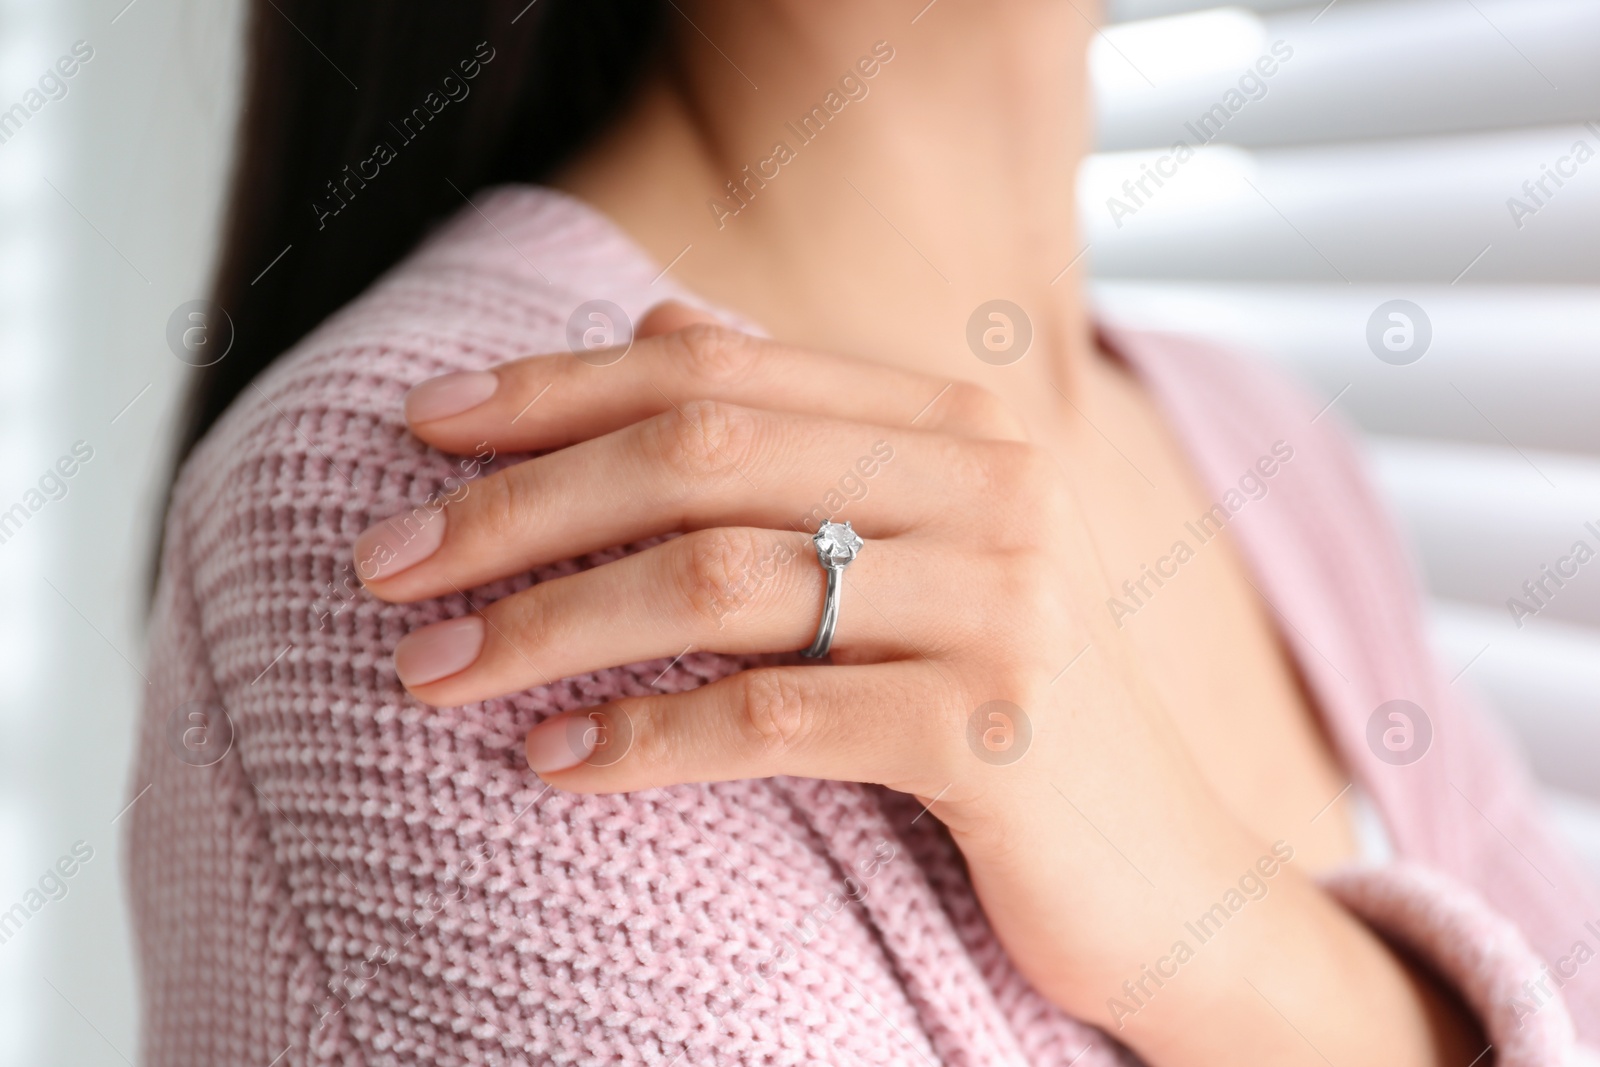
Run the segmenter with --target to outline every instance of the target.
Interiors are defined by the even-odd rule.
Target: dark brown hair
[[[659,0],[255,0],[250,4],[246,80],[235,162],[212,298],[232,319],[235,339],[225,359],[197,372],[178,445],[179,464],[241,391],[272,361],[409,251],[433,224],[463,207],[464,197],[489,184],[540,180],[600,128],[629,94],[662,27]]]

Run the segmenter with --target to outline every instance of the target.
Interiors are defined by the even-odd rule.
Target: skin
[[[923,798],[961,847],[991,924],[1020,970],[1064,1010],[1103,1026],[1159,1067],[1243,1062],[1467,1065],[1484,1046],[1457,1006],[1318,890],[1311,877],[1355,855],[1348,817],[1332,800],[1347,784],[1264,606],[1225,537],[1204,551],[1133,620],[1118,629],[1105,601],[1210,503],[1148,397],[1117,361],[1096,349],[1085,305],[1070,191],[1088,142],[1084,53],[1093,30],[1074,4],[943,0],[916,19],[922,3],[682,3],[671,45],[631,106],[556,182],[607,213],[663,264],[695,291],[762,324],[781,343],[752,340],[674,305],[652,314],[626,358],[601,369],[566,355],[541,355],[496,369],[493,396],[457,416],[411,419],[416,435],[446,452],[559,450],[480,480],[434,519],[424,560],[383,555],[395,531],[381,524],[357,542],[357,569],[374,595],[413,601],[663,532],[686,535],[606,566],[546,583],[484,608],[482,624],[441,624],[482,645],[469,667],[441,676],[426,668],[427,629],[397,647],[397,671],[417,698],[440,706],[474,702],[583,672],[699,649],[734,653],[804,648],[815,628],[823,578],[798,520],[878,441],[894,452],[847,514],[868,544],[847,574],[844,615],[829,665],[753,669],[689,693],[624,701],[542,723],[528,737],[529,764],[555,787],[584,793],[783,774],[879,783]],[[882,39],[895,54],[815,142],[721,227],[705,204]],[[1250,904],[1135,1016],[1114,1019],[1109,1003],[1278,842],[1293,853]],[[965,344],[966,316],[997,294],[1024,307],[1035,331],[1028,357],[1003,368],[979,362]],[[966,733],[975,708],[994,699],[1021,707],[1032,732],[1023,758],[1002,765],[976,758]],[[788,561],[752,587],[741,577],[774,557]],[[527,404],[547,387],[562,403]]]

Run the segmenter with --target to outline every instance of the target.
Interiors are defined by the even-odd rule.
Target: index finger
[[[466,453],[486,442],[499,451],[529,451],[556,448],[602,435],[662,413],[691,400],[719,400],[748,407],[816,415],[887,426],[908,426],[966,437],[1022,440],[1022,424],[993,394],[969,382],[951,381],[853,358],[801,349],[714,324],[696,323],[672,333],[635,340],[623,359],[601,362],[609,351],[530,356],[489,370],[451,374],[419,383],[406,398],[407,419],[417,437],[444,451]]]

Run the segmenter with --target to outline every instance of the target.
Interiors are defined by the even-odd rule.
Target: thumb
[[[668,300],[650,309],[634,331],[635,340],[667,334],[698,323],[714,323],[718,320],[711,315],[676,300]]]

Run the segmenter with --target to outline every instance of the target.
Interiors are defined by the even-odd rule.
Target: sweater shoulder
[[[652,284],[652,263],[624,234],[582,203],[551,190],[528,187],[505,187],[482,194],[434,232],[408,257],[283,354],[240,395],[196,451],[194,466],[225,465],[262,424],[285,413],[284,403],[314,410],[391,414],[386,387],[406,388],[429,375],[479,368],[524,355],[565,349],[566,323],[584,302],[606,299],[634,318],[665,297],[678,295],[671,283]]]
[[[317,518],[343,529],[351,510],[410,502],[433,467],[447,474],[449,466],[408,435],[401,412],[405,392],[420,380],[454,371],[477,370],[526,356],[567,350],[567,325],[588,301],[608,301],[634,322],[659,300],[682,295],[669,281],[652,279],[653,264],[628,238],[585,205],[550,189],[506,187],[480,194],[360,296],[327,319],[247,386],[183,464],[173,498],[174,520],[190,529],[197,554],[228,533],[229,517],[275,506],[309,506],[315,501],[340,513]]]
[[[186,572],[224,687],[231,665],[247,672],[259,649],[244,657],[229,656],[231,639],[261,630],[250,621],[259,615],[279,635],[326,623],[328,608],[350,601],[360,585],[349,572],[349,546],[358,532],[382,518],[421,504],[487,468],[481,457],[451,457],[430,449],[409,434],[403,416],[404,393],[420,380],[455,371],[481,370],[515,358],[566,350],[567,321],[588,301],[607,300],[634,319],[677,290],[667,281],[652,285],[653,264],[622,233],[585,205],[548,189],[509,187],[480,194],[363,294],[322,323],[247,386],[184,463],[172,499],[167,530],[187,547]]]

